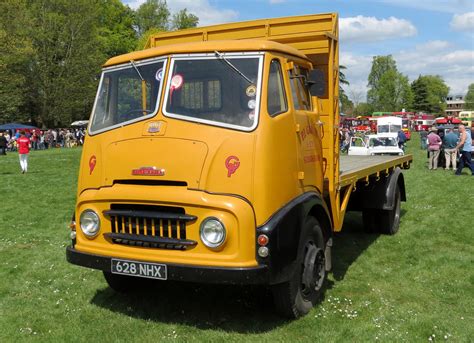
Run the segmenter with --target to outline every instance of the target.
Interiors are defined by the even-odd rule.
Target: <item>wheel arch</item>
[[[404,177],[399,167],[396,167],[392,173],[388,182],[383,209],[391,210],[394,206],[395,197],[395,193],[398,185],[400,192],[400,201],[406,201],[406,195]]]
[[[258,255],[258,244],[256,244],[256,258],[258,263],[267,265],[271,275],[270,280],[271,285],[287,281],[291,277],[301,246],[301,242],[304,235],[304,224],[307,217],[310,216],[316,218],[320,225],[322,230],[323,237],[326,242],[332,237],[332,226],[328,209],[321,194],[314,192],[306,192],[289,202],[278,211],[266,222],[257,228],[257,235],[264,234],[268,236],[269,242],[267,246],[269,249],[269,256],[263,258]]]
[[[328,211],[327,208],[319,204],[313,206],[308,214],[309,215],[315,217],[318,221],[321,227],[325,242],[327,242],[331,239],[333,234],[331,217],[330,216]]]

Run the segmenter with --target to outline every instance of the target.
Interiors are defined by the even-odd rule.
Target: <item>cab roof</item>
[[[225,40],[221,41],[212,41],[185,43],[162,46],[133,52],[110,58],[102,67],[108,67],[129,62],[132,60],[137,61],[150,58],[175,54],[198,53],[213,53],[214,51],[225,52],[256,51],[272,51],[295,56],[310,62],[306,56],[295,48],[279,43],[273,41],[263,40]]]

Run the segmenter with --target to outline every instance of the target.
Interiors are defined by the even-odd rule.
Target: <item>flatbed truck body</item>
[[[339,112],[338,23],[337,14],[330,13],[229,24],[159,34],[150,38],[147,49],[111,58],[104,67],[83,150],[79,174],[77,202],[71,228],[72,245],[67,248],[67,260],[74,264],[102,270],[109,286],[118,291],[131,291],[142,278],[235,284],[262,284],[272,287],[276,309],[284,316],[296,317],[306,314],[322,295],[328,272],[331,268],[332,233],[340,231],[347,210],[362,211],[367,230],[394,234],[398,229],[400,218],[400,202],[406,199],[402,169],[409,168],[412,156],[357,157],[339,156]]]

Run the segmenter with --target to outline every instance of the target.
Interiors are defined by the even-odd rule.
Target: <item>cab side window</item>
[[[305,85],[305,81],[308,75],[307,69],[299,67],[295,67],[295,68],[289,71],[290,84],[294,106],[295,110],[300,110],[311,111],[311,99],[308,91]]]
[[[276,59],[271,61],[269,73],[268,85],[267,104],[268,112],[272,117],[285,112],[288,110],[286,96],[280,62]]]

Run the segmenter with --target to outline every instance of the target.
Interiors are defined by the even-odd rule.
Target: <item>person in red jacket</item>
[[[21,130],[20,136],[17,140],[18,151],[19,153],[20,165],[22,170],[21,173],[26,173],[28,168],[28,156],[31,145],[30,139],[25,136],[25,132]]]

